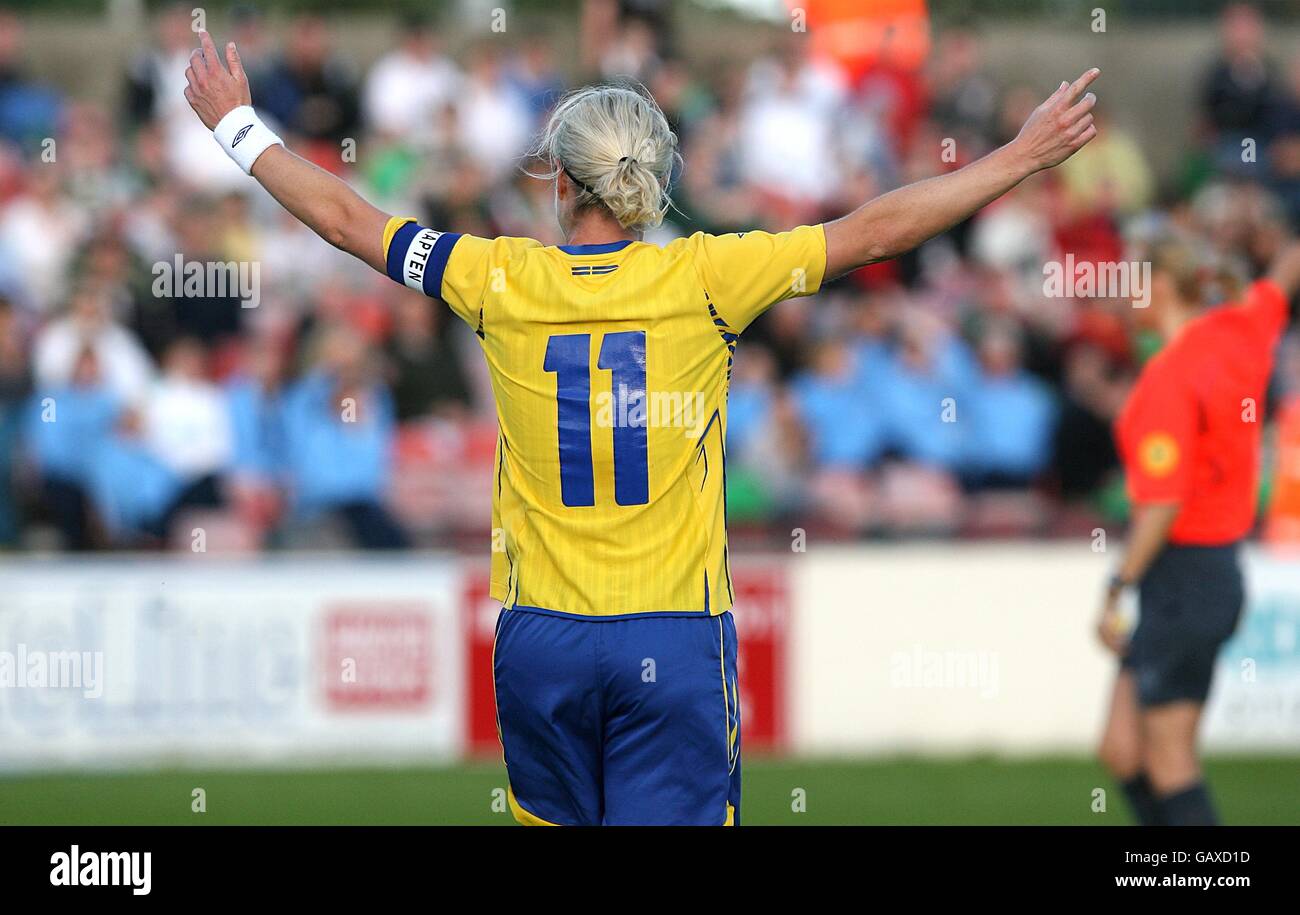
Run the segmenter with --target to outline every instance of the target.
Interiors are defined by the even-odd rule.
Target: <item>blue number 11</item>
[[[607,333],[603,338],[597,368],[611,372],[611,384],[615,399],[613,438],[615,498],[618,505],[635,505],[648,503],[648,436],[644,419],[646,378],[645,331]],[[568,507],[594,506],[594,474],[591,444],[590,363],[590,334],[567,334],[550,336],[544,360],[544,371],[556,373],[557,419],[562,502]],[[632,409],[639,400],[641,419],[635,423],[628,421],[624,403]]]

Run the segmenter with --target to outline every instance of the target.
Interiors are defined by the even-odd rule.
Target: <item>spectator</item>
[[[137,188],[136,179],[120,160],[117,136],[110,113],[99,106],[86,103],[72,103],[67,106],[58,147],[58,160],[65,168],[67,194],[91,219],[100,219],[129,204]]]
[[[510,78],[524,98],[535,122],[539,121],[556,103],[565,91],[565,80],[556,66],[551,42],[546,35],[530,35],[525,38],[510,67]]]
[[[811,456],[817,468],[836,470],[864,470],[876,462],[883,453],[886,442],[879,412],[860,382],[861,375],[848,347],[842,340],[832,339],[817,345],[810,372],[799,374],[792,382],[791,393],[808,434]]]
[[[241,281],[253,281],[252,266],[262,266],[256,261],[237,259],[239,242],[228,233],[223,233],[223,215],[215,200],[200,195],[185,200],[174,217],[174,249],[170,256],[155,264],[151,282],[151,296],[141,301],[134,328],[156,359],[178,338],[187,336],[218,345],[231,342],[241,334],[245,311]]]
[[[774,362],[769,351],[759,344],[738,349],[728,396],[728,416],[727,445],[733,460],[744,464],[751,454],[759,450],[760,443],[767,432],[767,428],[778,393]]]
[[[392,377],[393,399],[398,423],[439,414],[455,418],[463,417],[472,405],[471,392],[447,323],[448,311],[439,303],[418,292],[401,290],[397,298],[393,333],[386,348]]]
[[[15,308],[9,300],[0,296],[0,548],[13,547],[18,543],[20,526],[15,488],[15,474],[23,424],[23,414],[31,386],[30,374],[27,362],[26,340]]]
[[[963,398],[967,410],[960,419],[965,425],[966,477],[975,488],[1025,488],[1034,482],[1050,461],[1056,408],[1051,395],[1045,385],[1022,368],[1019,342],[1013,329],[1005,325],[994,325],[985,332],[979,344],[980,372],[968,398]]]
[[[183,75],[194,47],[194,35],[188,9],[183,3],[175,2],[164,7],[156,17],[154,40],[147,49],[136,55],[129,64],[126,78],[124,111],[136,127],[158,120],[165,120],[176,103],[167,96],[178,80],[184,85]]]
[[[808,60],[801,44],[788,40],[778,57],[761,61],[751,69],[738,140],[742,175],[757,193],[766,196],[775,212],[791,217],[786,225],[809,221],[826,201],[842,179],[835,155],[835,119],[845,102],[845,88],[834,72]]]
[[[504,68],[500,50],[493,44],[484,44],[474,55],[467,78],[456,100],[456,117],[460,132],[460,140],[470,157],[479,164],[491,181],[504,180],[519,164],[522,156],[526,153],[534,128],[533,116],[526,98]]]
[[[628,17],[624,15],[614,33],[613,40],[605,46],[600,56],[600,71],[607,79],[629,79],[644,82],[659,64],[659,50],[657,36],[653,27],[648,21],[640,17]]]
[[[158,520],[158,535],[166,539],[177,515],[187,507],[219,508],[225,504],[221,477],[230,466],[234,445],[229,411],[223,392],[207,379],[205,349],[193,338],[179,338],[170,344],[164,354],[162,375],[152,388],[142,410],[142,436],[146,449],[178,481],[178,493]]]
[[[797,407],[778,384],[775,361],[769,351],[760,344],[751,343],[737,350],[728,402],[727,448],[728,460],[727,492],[729,513],[733,518],[757,520],[780,516],[800,507],[804,497],[805,457],[801,445],[804,437]]]
[[[1286,211],[1287,218],[1293,229],[1300,229],[1300,53],[1290,61],[1286,84],[1275,106],[1270,129],[1271,142],[1268,151],[1268,161],[1273,189]]]
[[[1242,141],[1251,138],[1261,149],[1268,140],[1269,114],[1274,92],[1275,77],[1265,51],[1265,29],[1262,16],[1254,6],[1246,3],[1232,3],[1224,9],[1220,22],[1222,48],[1203,78],[1201,92],[1201,108],[1208,128],[1215,164],[1223,171],[1237,173],[1243,170]]]
[[[44,389],[62,388],[72,382],[85,349],[93,350],[95,375],[115,398],[125,404],[139,403],[145,395],[153,375],[153,366],[147,354],[130,332],[112,318],[110,304],[104,289],[93,286],[82,286],[73,295],[66,316],[46,325],[37,335],[33,349],[33,369],[37,387]]]
[[[1131,216],[1142,212],[1150,203],[1155,181],[1146,157],[1136,139],[1100,111],[1094,119],[1099,128],[1098,143],[1089,145],[1065,163],[1060,175],[1073,208],[1086,211],[1101,211],[1122,216]]]
[[[900,344],[891,354],[881,374],[879,409],[884,413],[891,450],[907,460],[931,467],[953,471],[959,468],[963,456],[961,411],[974,372],[966,345],[951,335],[935,316],[912,311],[902,321]]]
[[[358,136],[360,108],[356,83],[351,66],[331,50],[329,27],[320,14],[302,14],[291,23],[284,52],[271,66],[261,83],[252,87],[261,107],[285,130],[297,138],[299,152],[323,168],[336,171],[342,167],[342,140]]]
[[[872,488],[865,472],[879,461],[885,450],[885,430],[879,410],[860,384],[862,369],[853,359],[853,350],[840,339],[829,339],[816,346],[810,373],[794,378],[789,399],[800,417],[813,467],[808,483],[812,506],[818,517],[826,518],[851,534],[868,527],[873,501]]]
[[[156,122],[160,130],[168,167],[173,174],[184,175],[193,186],[209,189],[247,189],[242,171],[212,143],[210,132],[194,118],[184,97],[185,74],[195,42],[190,5],[177,2],[164,8],[157,18],[154,42],[131,61],[127,74],[124,107],[129,121],[139,129]]]
[[[1062,495],[1069,500],[1085,497],[1094,493],[1118,464],[1111,428],[1133,378],[1113,351],[1098,340],[1083,337],[1070,344],[1066,352],[1062,410],[1054,442],[1055,472]]]
[[[82,287],[99,289],[107,304],[108,312],[112,319],[124,325],[130,325],[140,314],[140,302],[151,294],[148,288],[149,278],[143,266],[133,254],[118,234],[105,227],[93,235],[85,244],[81,255],[73,270]]]
[[[400,26],[397,46],[374,65],[365,80],[362,112],[368,129],[380,136],[394,138],[410,143],[427,143],[438,116],[455,98],[464,78],[457,65],[443,54],[438,36],[426,13],[403,16]]]
[[[8,11],[0,11],[0,139],[7,139],[22,147],[36,147],[44,138],[55,136],[55,128],[60,119],[62,104],[60,96],[52,90],[37,84],[26,76],[22,59],[24,51],[24,36],[22,23],[17,15]]]
[[[266,532],[279,517],[283,503],[281,493],[285,483],[284,396],[286,357],[282,342],[268,332],[253,339],[245,353],[245,367],[226,383],[225,391],[232,432],[232,456],[227,487],[238,514],[254,531]]]
[[[976,35],[964,29],[955,29],[941,34],[933,55],[930,74],[931,116],[944,136],[953,138],[965,161],[972,161],[988,151],[997,116],[999,95],[997,87],[983,68],[981,43]]]
[[[43,163],[27,171],[27,190],[0,212],[0,247],[13,261],[23,301],[38,314],[47,314],[66,294],[66,286],[73,258],[89,227],[86,213],[67,197],[62,186],[62,168],[56,163]]]
[[[247,368],[234,376],[225,386],[232,438],[231,471],[236,480],[260,487],[271,487],[282,481],[284,463],[283,422],[284,357],[279,342],[267,333],[252,340],[246,354]]]
[[[42,499],[61,535],[65,547],[75,550],[86,550],[98,543],[90,491],[92,473],[99,450],[111,436],[122,409],[122,403],[102,377],[96,348],[84,344],[76,353],[68,378],[64,381],[38,386],[28,408],[26,439],[40,484]]]
[[[284,404],[286,461],[294,508],[301,519],[324,515],[335,516],[345,523],[358,546],[368,549],[389,549],[407,546],[407,536],[383,505],[391,473],[391,445],[394,427],[392,403],[387,391],[374,379],[365,345],[350,330],[338,325],[326,335],[318,365],[288,391]]]
[[[581,22],[581,58],[584,69],[599,72],[610,78],[631,77],[645,82],[645,75],[653,70],[661,53],[670,52],[670,0],[585,0]]]
[[[114,545],[137,548],[156,548],[167,545],[166,536],[169,523],[168,510],[182,491],[182,483],[153,454],[142,439],[142,422],[138,410],[126,409],[121,414],[113,432],[99,444],[90,473],[90,492],[106,538]]]

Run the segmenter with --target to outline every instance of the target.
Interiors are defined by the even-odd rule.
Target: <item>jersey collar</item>
[[[610,243],[581,245],[562,245],[556,246],[565,253],[572,255],[595,255],[612,253],[623,249],[634,242],[630,238]]]

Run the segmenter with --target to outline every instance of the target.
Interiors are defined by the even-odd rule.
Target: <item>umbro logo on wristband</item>
[[[265,126],[250,106],[244,105],[231,110],[218,123],[213,131],[214,137],[224,150],[246,174],[250,174],[255,161],[270,145],[282,145],[281,139]]]

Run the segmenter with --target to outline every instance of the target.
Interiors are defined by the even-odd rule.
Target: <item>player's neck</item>
[[[597,212],[588,212],[579,217],[570,228],[567,238],[567,245],[595,245],[627,240],[638,241],[642,233],[622,227],[613,217]]]
[[[1173,340],[1194,316],[1194,310],[1180,303],[1175,306],[1166,308],[1160,323],[1160,333],[1165,341]]]

